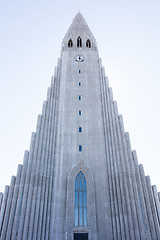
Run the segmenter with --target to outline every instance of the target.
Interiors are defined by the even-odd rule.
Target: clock
[[[79,55],[75,57],[75,61],[79,62],[83,62],[84,61],[84,57]]]

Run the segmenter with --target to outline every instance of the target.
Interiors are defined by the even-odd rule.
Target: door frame
[[[89,231],[73,231],[73,240],[74,240],[74,234],[85,233],[87,233],[88,235],[88,240],[89,240],[89,235]]]

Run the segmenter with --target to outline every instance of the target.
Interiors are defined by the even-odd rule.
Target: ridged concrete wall
[[[151,186],[150,177],[146,176],[142,165],[138,165],[136,152],[131,149],[129,134],[124,129],[122,116],[118,114],[117,103],[113,99],[113,95],[99,57],[96,42],[82,15],[78,12],[63,41],[61,55],[51,81],[51,86],[48,90],[47,99],[43,104],[42,114],[38,116],[36,132],[32,134],[29,152],[25,150],[23,165],[18,165],[17,175],[12,177],[10,186],[5,187],[4,193],[0,193],[0,240],[43,240],[73,240],[73,232],[88,232],[90,240],[160,240],[160,196],[155,185]],[[87,185],[87,226],[74,226],[74,186],[76,175],[80,170],[85,174]],[[82,48],[76,48],[78,35],[82,37]],[[84,56],[84,62],[75,61],[76,56]],[[88,38],[91,42],[91,48],[87,48],[85,44]],[[68,39],[72,39],[73,46],[68,48]],[[82,110],[82,116],[78,116],[78,110]],[[80,125],[82,129],[82,133],[77,132]],[[77,149],[82,144],[82,153]],[[78,95],[82,95],[82,101],[78,100]],[[77,86],[79,82],[83,83],[81,87]]]

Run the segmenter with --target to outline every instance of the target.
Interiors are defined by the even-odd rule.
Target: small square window
[[[79,127],[79,132],[82,132],[82,127]]]
[[[79,72],[80,73],[81,73],[80,69]]]
[[[78,97],[79,100],[82,100],[82,96],[80,94]]]
[[[81,86],[81,82],[78,82],[78,86]]]
[[[79,152],[82,152],[82,145],[79,145]]]
[[[81,114],[82,116],[82,111],[80,109],[78,112],[79,117]]]

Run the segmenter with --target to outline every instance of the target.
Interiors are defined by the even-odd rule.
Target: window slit
[[[71,39],[69,39],[68,43],[68,47],[73,47],[73,43]]]
[[[91,48],[91,41],[88,39],[86,42],[86,47]]]
[[[82,47],[82,40],[80,36],[77,38],[77,47]]]

